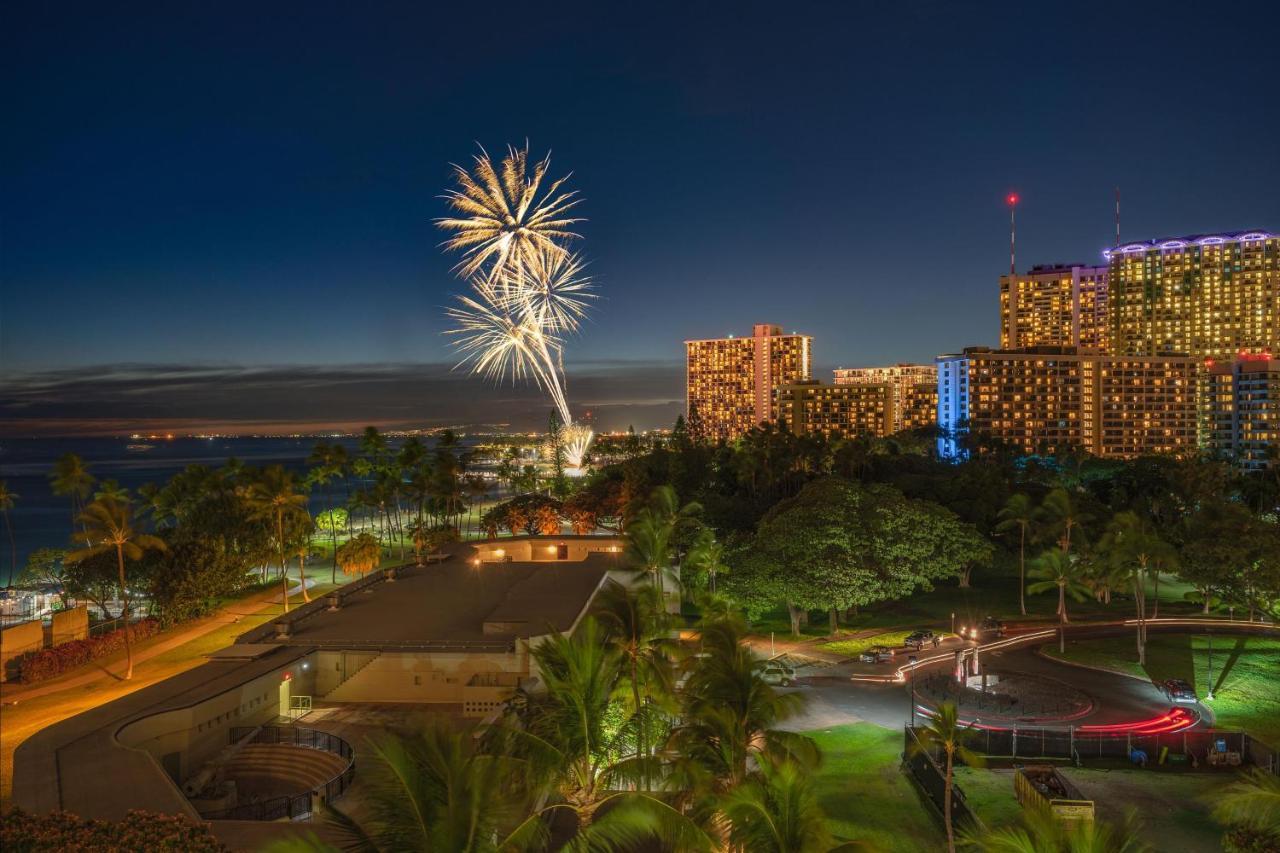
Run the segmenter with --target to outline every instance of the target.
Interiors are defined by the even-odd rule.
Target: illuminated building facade
[[[841,368],[834,371],[835,386],[856,385],[887,385],[891,391],[893,415],[890,433],[931,426],[936,422],[937,404],[937,368],[932,365],[899,364],[887,367],[853,368]]]
[[[1007,442],[1027,452],[1053,454],[1080,449],[1098,456],[1127,458],[1147,453],[1184,452],[1196,446],[1197,427],[1196,392],[1197,360],[1184,356],[1122,357],[1066,346],[1043,346],[1011,350],[976,347],[938,358],[938,424],[945,432],[940,450],[946,455],[956,455],[955,435],[970,431]]]
[[[810,379],[811,336],[783,333],[780,327],[766,324],[756,324],[751,337],[733,337],[686,341],[686,416],[695,406],[707,437],[713,440],[737,438],[755,426],[773,417],[773,391],[778,386]]]
[[[1260,230],[1123,244],[1103,254],[1108,256],[1112,345],[1114,353],[1126,355],[1151,355],[1185,353],[1201,359],[1233,360],[1240,354],[1273,349],[1280,343],[1280,237]]]
[[[1280,442],[1280,361],[1267,351],[1254,355],[1246,355],[1234,361],[1208,364],[1205,387],[1207,429],[1209,449],[1234,459],[1246,470],[1262,470],[1276,463],[1268,461],[1267,448]]]
[[[1062,265],[1035,266],[1026,274],[1000,276],[1000,340],[1002,349],[1017,349],[1042,345],[1073,346],[1105,352],[1109,351],[1108,266]]]
[[[863,383],[836,385],[824,385],[814,380],[779,386],[775,392],[775,417],[781,425],[796,435],[817,432],[829,438],[849,438],[861,435],[884,436],[894,431],[894,389],[889,383]]]

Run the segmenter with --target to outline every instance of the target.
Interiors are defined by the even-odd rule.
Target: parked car
[[[795,671],[791,666],[780,660],[774,659],[766,662],[762,672],[763,679],[767,684],[787,687],[795,684]]]
[[[875,645],[863,651],[859,654],[859,661],[866,663],[877,663],[891,661],[894,657],[894,652],[891,648],[881,645]]]
[[[1004,623],[993,617],[988,616],[981,621],[966,625],[959,625],[958,630],[959,637],[975,640],[991,637],[999,638],[1004,636]]]
[[[1192,704],[1197,702],[1198,698],[1193,687],[1183,679],[1167,679],[1162,683],[1161,688],[1170,701],[1177,703]]]
[[[904,641],[905,646],[919,650],[930,644],[934,644],[936,637],[935,633],[928,629],[922,629],[914,632],[907,636]]]

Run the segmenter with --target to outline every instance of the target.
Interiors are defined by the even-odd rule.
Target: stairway
[[[377,660],[381,653],[377,651],[363,651],[359,652],[342,652],[344,669],[340,679],[331,689],[316,698],[328,699],[344,685],[372,663]]]

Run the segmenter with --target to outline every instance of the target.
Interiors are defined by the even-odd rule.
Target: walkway
[[[279,591],[272,590],[250,599],[236,602],[213,614],[181,630],[165,636],[162,641],[136,652],[133,656],[135,666],[215,631],[226,625],[238,622],[244,617],[254,615],[280,603]],[[55,679],[47,683],[25,686],[20,683],[6,683],[0,692],[4,705],[15,705],[20,702],[90,684],[100,679],[107,678],[123,681],[122,677],[106,667],[105,662],[99,661],[87,665],[90,669],[81,675],[63,679]],[[301,591],[301,584],[295,583],[289,590],[290,599]],[[306,585],[309,590],[320,583],[313,578],[307,578]],[[122,658],[111,665],[123,667],[124,662]]]

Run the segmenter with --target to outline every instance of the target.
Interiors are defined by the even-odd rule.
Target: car
[[[904,639],[904,646],[921,649],[926,645],[934,643],[936,636],[933,631],[926,629],[922,629],[913,632]]]
[[[1170,701],[1175,703],[1192,704],[1198,702],[1198,698],[1193,687],[1183,679],[1167,679],[1161,684],[1161,688]]]
[[[989,616],[982,620],[971,624],[963,624],[958,627],[957,633],[962,638],[974,640],[989,637],[1000,638],[1004,636],[1004,623],[993,617]]]
[[[866,649],[859,654],[859,661],[866,663],[875,663],[891,661],[894,657],[894,652],[891,648],[881,645],[876,645]]]
[[[787,687],[795,684],[795,669],[778,658],[766,662],[762,671],[763,680],[770,685]]]

